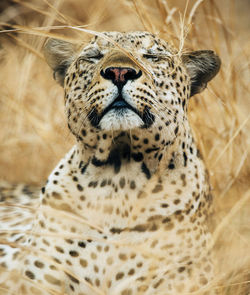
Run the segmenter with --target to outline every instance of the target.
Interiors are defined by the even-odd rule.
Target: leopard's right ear
[[[65,75],[68,68],[75,58],[76,56],[77,49],[76,45],[69,42],[57,39],[48,39],[45,44],[44,47],[44,55],[47,62],[54,72],[54,78],[62,87],[64,83],[64,81]]]
[[[206,88],[208,82],[214,78],[218,72],[220,68],[221,64],[221,60],[213,51],[209,50],[198,50],[200,51],[195,51],[187,53],[182,55],[182,60],[185,66],[190,77],[191,83],[191,88],[190,97],[202,91]]]

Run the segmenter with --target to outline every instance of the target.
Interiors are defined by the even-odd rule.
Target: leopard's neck
[[[98,135],[97,139],[92,145],[88,142],[78,141],[76,150],[78,162],[82,162],[84,166],[89,165],[93,165],[93,173],[97,175],[101,173],[105,173],[105,169],[110,170],[112,167],[114,175],[120,172],[121,165],[127,165],[128,169],[132,169],[140,163],[141,168],[143,172],[148,179],[156,173],[164,171],[169,168],[172,169],[178,166],[179,167],[185,164],[185,159],[182,161],[179,160],[184,156],[192,150],[196,149],[191,136],[187,131],[181,131],[183,134],[168,140],[156,133],[149,133],[142,130],[139,132],[127,132],[105,133]],[[178,138],[185,138],[185,147],[182,143]]]
[[[178,194],[176,187],[178,182],[185,183],[185,193],[183,196],[183,208],[193,198],[192,192],[195,181],[195,174],[202,176],[199,182],[201,187],[203,182],[204,168],[202,163],[197,156],[197,150],[190,134],[186,133],[185,144],[177,138],[172,144],[168,144],[156,146],[148,152],[150,142],[146,145],[131,137],[123,133],[115,138],[106,136],[99,138],[94,147],[86,146],[80,141],[58,165],[50,177],[49,182],[43,195],[42,203],[58,210],[64,210],[75,213],[80,216],[85,216],[89,220],[95,216],[99,216],[96,211],[102,212],[102,217],[105,215],[109,216],[109,211],[122,207],[123,214],[121,218],[113,214],[114,220],[107,221],[114,224],[121,220],[121,226],[126,223],[126,219],[132,220],[128,210],[134,203],[138,203],[138,207],[144,206],[144,201],[141,196],[146,193],[148,201],[160,215],[163,214],[159,203],[154,204],[155,195],[149,193],[159,190],[158,202],[163,202],[166,194],[168,194],[168,198],[181,198]],[[164,214],[171,215],[173,207],[169,212],[164,208]],[[97,222],[99,227],[102,221],[100,220]],[[185,173],[186,179],[182,178]],[[140,218],[145,219],[142,214]],[[128,214],[127,218],[123,217]],[[64,179],[63,183],[60,179]]]

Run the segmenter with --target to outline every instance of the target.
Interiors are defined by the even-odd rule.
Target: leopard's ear
[[[207,83],[217,74],[220,68],[221,63],[220,59],[213,51],[209,50],[202,50],[200,51],[196,51],[187,53],[182,55],[182,60],[186,68],[191,80],[191,88],[190,97],[202,91],[206,88]]]
[[[54,72],[54,77],[57,82],[63,87],[65,75],[68,68],[75,58],[77,50],[77,49],[76,45],[62,40],[56,39],[48,39],[45,44],[44,47],[44,55],[47,62]]]

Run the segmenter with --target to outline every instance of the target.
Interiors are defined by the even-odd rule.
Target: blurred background
[[[222,67],[220,72],[203,93],[192,98],[189,107],[189,116],[196,140],[200,148],[209,171],[213,189],[215,209],[214,225],[215,251],[218,263],[218,281],[210,288],[217,288],[220,294],[250,294],[250,164],[249,156],[250,98],[249,68],[250,46],[250,0],[244,0],[123,0],[15,0],[11,1],[0,0],[0,127],[0,178],[12,182],[21,182],[38,185],[43,184],[50,172],[59,160],[70,148],[74,143],[74,139],[68,131],[64,113],[63,98],[63,90],[53,80],[52,73],[43,58],[42,49],[46,37],[51,36],[87,43],[92,34],[78,31],[76,27],[81,26],[85,29],[99,31],[119,31],[142,30],[150,31],[171,42],[178,48],[191,49],[212,49],[221,57]]]

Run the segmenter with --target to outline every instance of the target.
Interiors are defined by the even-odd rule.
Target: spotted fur
[[[128,33],[108,32],[96,37],[85,47],[77,46],[60,40],[50,39],[45,46],[45,56],[54,73],[55,79],[64,86],[66,110],[69,128],[76,138],[76,144],[60,162],[51,174],[38,199],[32,199],[32,204],[9,207],[4,199],[0,226],[9,232],[2,236],[0,250],[1,273],[0,278],[0,294],[69,294],[73,295],[95,294],[124,295],[147,294],[182,294],[204,289],[213,277],[213,268],[208,247],[210,240],[207,220],[212,199],[207,174],[192,136],[187,117],[187,110],[189,97],[202,91],[219,70],[221,60],[211,51],[196,51],[181,55],[168,43],[147,32],[132,32]]]

